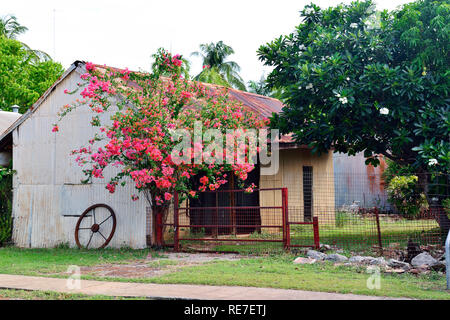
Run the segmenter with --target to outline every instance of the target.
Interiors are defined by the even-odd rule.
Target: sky
[[[156,1],[152,0],[38,0],[16,0],[12,1],[0,0],[0,16],[11,14],[16,16],[20,24],[26,26],[29,30],[17,39],[33,48],[46,52],[66,68],[77,59],[122,68],[127,67],[131,70],[149,70],[151,63],[151,56],[159,47],[163,47],[175,54],[181,54],[192,62],[191,75],[198,74],[202,69],[201,58],[189,56],[194,51],[198,51],[201,43],[222,41],[233,48],[236,53],[228,58],[241,66],[241,75],[245,81],[260,79],[262,75],[270,73],[270,68],[265,66],[259,61],[256,53],[259,47],[279,36],[291,33],[300,22],[299,11],[312,0],[189,0]],[[378,9],[393,9],[412,0],[375,0]],[[312,2],[324,8],[351,1],[345,0],[321,0]]]

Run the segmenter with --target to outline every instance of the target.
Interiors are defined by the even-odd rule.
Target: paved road
[[[123,296],[130,297],[144,297],[160,299],[190,299],[213,300],[383,300],[391,298],[359,295],[316,292],[267,288],[241,287],[221,286],[158,284],[131,283],[82,280],[80,281],[81,287],[78,289],[69,289],[67,279],[50,278],[0,274],[0,288],[20,289],[29,290],[51,291],[69,293],[79,293],[91,295]]]

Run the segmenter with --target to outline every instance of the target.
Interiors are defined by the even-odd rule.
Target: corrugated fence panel
[[[384,182],[381,177],[386,165],[383,160],[378,167],[369,166],[365,165],[365,159],[363,153],[360,153],[355,156],[348,156],[345,154],[335,153],[333,157],[335,192],[336,197],[335,201],[336,207],[349,206],[355,203],[362,207],[371,207],[375,206],[387,210],[392,210],[391,206],[387,200],[387,195],[384,186]]]

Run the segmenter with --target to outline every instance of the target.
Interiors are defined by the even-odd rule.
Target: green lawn
[[[134,298],[126,297],[117,297],[98,295],[71,294],[66,293],[62,293],[50,291],[29,291],[25,290],[5,289],[0,289],[0,299],[23,300],[145,300],[145,298],[138,297]]]
[[[177,272],[168,274],[152,279],[141,279],[141,281],[157,283],[171,283],[217,285],[226,285],[264,287],[329,292],[398,297],[405,297],[421,299],[450,299],[450,292],[445,291],[445,276],[433,272],[429,275],[415,276],[408,274],[399,275],[381,274],[381,289],[373,290],[367,288],[367,280],[370,275],[364,267],[334,266],[330,263],[307,265],[294,265],[292,262],[295,256],[287,255],[268,257],[235,261],[222,261],[194,267],[186,267]]]
[[[149,254],[149,250],[134,250],[128,249],[116,250],[112,249],[96,250],[84,250],[64,248],[44,249],[26,249],[11,247],[4,247],[0,249],[0,273],[7,274],[40,275],[39,274],[65,272],[70,265],[87,266],[110,263],[125,263],[131,260],[141,259],[145,258]]]
[[[434,272],[427,275],[416,276],[409,274],[389,274],[381,273],[380,289],[368,289],[367,280],[372,274],[368,273],[366,267],[348,266],[336,266],[328,262],[309,265],[293,265],[294,255],[281,255],[230,261],[211,262],[200,266],[185,267],[175,272],[152,278],[103,278],[92,276],[84,276],[85,279],[130,282],[169,284],[183,284],[216,285],[262,287],[338,293],[348,293],[364,295],[395,297],[403,297],[417,299],[443,299],[450,300],[450,292],[446,291],[446,283],[445,276]]]
[[[243,260],[210,262],[202,265],[182,267],[165,274],[150,278],[110,278],[88,275],[82,277],[86,279],[154,283],[195,284],[266,287],[303,290],[397,297],[405,297],[421,299],[450,299],[450,293],[445,291],[445,276],[434,272],[427,275],[416,276],[408,274],[399,275],[381,274],[381,289],[377,290],[368,289],[366,283],[369,275],[364,267],[344,266],[334,266],[330,263],[319,263],[312,265],[294,265],[292,262],[296,256],[292,254],[280,254],[255,257],[243,256]],[[177,261],[168,259],[163,252],[157,252],[146,250],[116,250],[84,251],[76,249],[21,249],[10,247],[0,249],[0,273],[64,277],[53,273],[66,271],[69,265],[89,266],[108,263],[125,263],[144,259],[149,253],[162,260],[149,262],[148,267],[167,268],[176,265]],[[51,293],[36,293],[38,298],[53,297]]]

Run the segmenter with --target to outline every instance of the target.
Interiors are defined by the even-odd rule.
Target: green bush
[[[13,172],[10,168],[6,168],[0,167],[0,246],[6,242],[10,240],[12,233],[12,220],[11,216],[12,204],[12,176]]]
[[[443,206],[446,213],[449,218],[450,218],[450,198],[446,198],[442,203],[443,203]]]
[[[382,175],[384,181],[386,185],[389,185],[391,181],[394,177],[403,176],[409,176],[414,175],[415,171],[413,167],[408,165],[401,165],[391,160],[387,159],[386,160],[387,166]]]
[[[428,208],[428,205],[425,194],[420,192],[418,186],[418,177],[414,175],[407,176],[396,176],[391,179],[387,188],[388,198],[389,202],[393,204],[400,214],[408,218],[414,218],[423,210]]]

